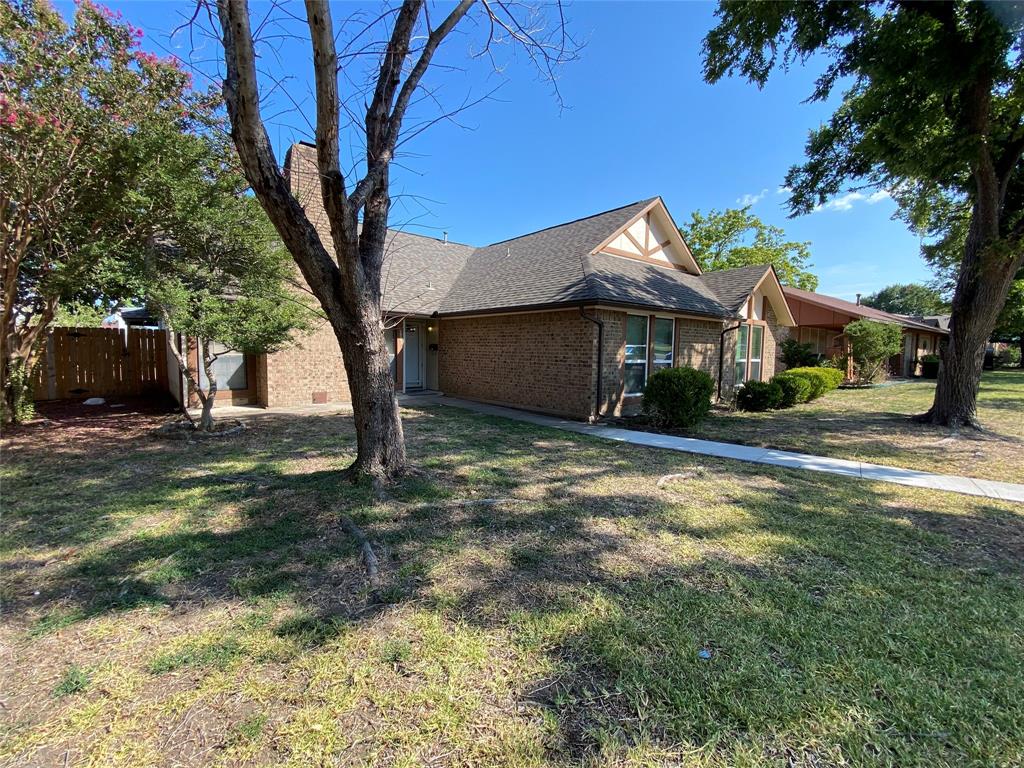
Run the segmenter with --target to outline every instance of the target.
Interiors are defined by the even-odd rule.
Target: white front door
[[[904,376],[912,377],[916,374],[914,363],[915,353],[914,334],[904,334],[904,371],[902,372]]]
[[[424,331],[418,323],[405,322],[404,354],[404,383],[406,389],[423,387],[422,364],[422,338]]]

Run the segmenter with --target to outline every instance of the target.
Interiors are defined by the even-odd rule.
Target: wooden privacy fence
[[[45,347],[33,372],[34,395],[37,400],[141,395],[168,391],[166,331],[157,329],[75,328],[57,327],[48,334]]]

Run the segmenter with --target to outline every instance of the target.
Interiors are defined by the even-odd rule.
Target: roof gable
[[[637,212],[591,250],[591,254],[603,253],[619,257],[637,260],[675,268],[694,275],[701,275],[700,268],[682,237],[678,228],[660,197],[650,199],[645,206]]]

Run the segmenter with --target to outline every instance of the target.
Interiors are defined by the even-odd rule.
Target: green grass
[[[1024,371],[1002,370],[984,373],[978,397],[978,417],[985,431],[962,430],[958,432],[914,423],[909,417],[927,411],[933,401],[935,382],[922,380],[864,389],[839,389],[816,401],[789,409],[763,413],[717,412],[689,434],[701,438],[769,447],[949,474],[1016,482],[1024,475]]]
[[[352,458],[353,426],[346,416],[260,419],[237,439],[189,445],[146,438],[62,441],[56,429],[5,442],[3,547],[6,722],[0,735],[0,765],[60,765],[65,753],[81,765],[504,766],[1012,766],[1024,762],[1024,508],[1001,502],[623,446],[442,407],[404,413],[410,454],[420,470],[376,501],[370,488],[344,484],[337,472]],[[343,513],[362,526],[380,558],[383,584],[371,590],[357,548],[339,521]],[[512,503],[457,505],[454,500],[515,499]],[[689,476],[659,489],[657,479],[672,472]]]
[[[53,696],[59,698],[83,692],[87,689],[89,682],[89,676],[85,671],[74,665],[70,665],[66,670],[60,681],[53,690]]]

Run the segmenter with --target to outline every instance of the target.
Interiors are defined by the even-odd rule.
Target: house
[[[889,313],[859,304],[826,295],[785,286],[784,291],[797,327],[791,329],[790,336],[801,342],[810,344],[815,352],[826,357],[846,356],[847,350],[843,329],[848,323],[861,319],[898,324],[903,328],[903,351],[889,361],[889,373],[895,376],[915,376],[920,374],[920,360],[924,355],[937,354],[941,340],[949,336],[948,325],[931,318],[917,318]]]
[[[584,419],[627,413],[638,408],[647,376],[665,366],[691,366],[709,372],[727,397],[737,382],[774,375],[777,344],[794,321],[773,267],[765,265],[703,275],[661,199],[656,197],[482,247],[396,231],[389,232],[382,288],[383,321],[397,389],[401,392],[440,391],[453,396]],[[347,401],[350,395],[337,343],[327,323],[286,349],[269,355],[225,355],[218,360],[220,380],[228,385],[217,396],[269,407]],[[297,143],[289,150],[285,169],[294,192],[329,244],[313,147]]]

